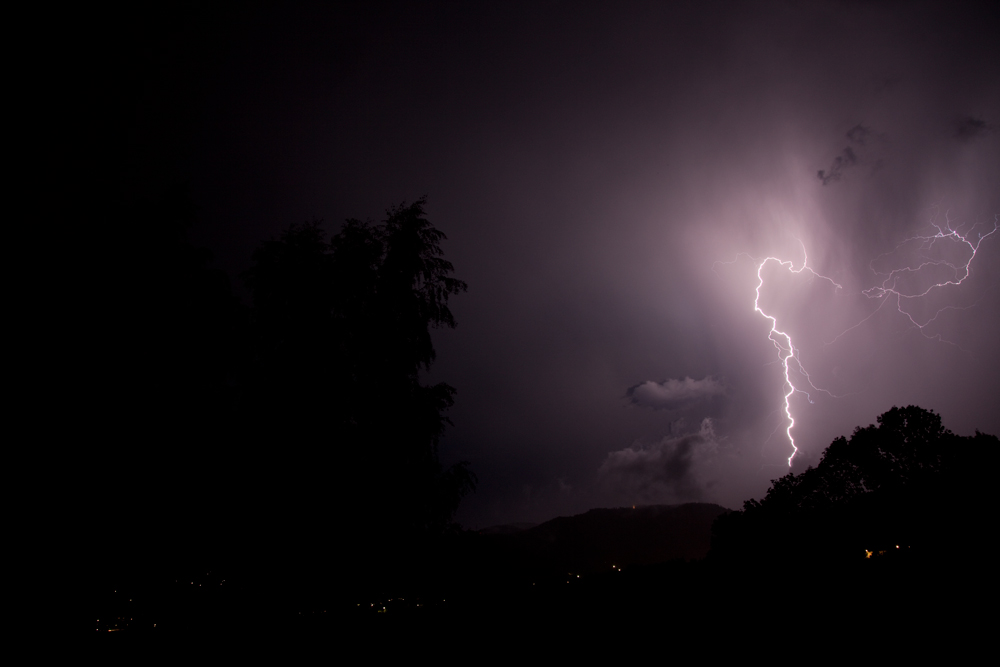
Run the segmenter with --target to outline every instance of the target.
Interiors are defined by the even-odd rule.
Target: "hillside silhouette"
[[[706,503],[690,503],[679,505],[657,505],[622,508],[598,508],[579,515],[556,518],[534,527],[510,533],[488,533],[483,536],[509,568],[537,574],[550,573],[594,574],[616,568],[662,563],[673,560],[694,560],[704,558],[710,549],[711,528],[715,519],[728,510],[718,505]]]
[[[519,530],[509,525],[462,536],[442,562],[450,575],[438,580],[442,600],[421,612],[474,633],[482,625],[528,627],[553,622],[597,629],[624,623],[632,631],[669,627],[693,641],[732,640],[755,642],[764,636],[801,636],[817,629],[855,641],[874,632],[891,634],[898,642],[922,642],[931,632],[985,630],[972,600],[989,586],[993,568],[982,531],[991,524],[990,477],[1000,446],[993,435],[958,436],[944,428],[937,413],[914,406],[889,410],[874,423],[830,444],[818,466],[774,480],[765,498],[748,500],[739,512],[708,504],[598,509]],[[421,607],[409,608],[397,598],[369,603],[381,615],[415,619]],[[709,621],[729,613],[725,630]],[[391,627],[405,633],[404,624]]]

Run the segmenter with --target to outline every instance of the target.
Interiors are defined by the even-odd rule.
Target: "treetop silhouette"
[[[742,510],[720,517],[714,529],[713,556],[755,561],[776,551],[809,552],[809,560],[861,557],[871,548],[902,543],[926,550],[945,548],[976,523],[974,517],[986,503],[988,460],[994,460],[999,450],[997,437],[978,433],[972,437],[959,437],[944,427],[938,414],[915,406],[892,409],[878,417],[878,425],[856,428],[850,439],[840,437],[833,441],[816,467],[775,479],[763,500],[747,500]]]
[[[425,218],[425,198],[390,208],[381,224],[349,219],[329,241],[318,221],[288,227],[278,238],[263,243],[254,254],[252,268],[243,276],[253,296],[256,349],[255,375],[248,404],[257,437],[300,454],[286,458],[296,469],[287,471],[294,484],[324,490],[306,503],[350,507],[355,531],[371,541],[374,528],[403,535],[436,534],[447,529],[460,498],[474,488],[475,478],[463,462],[443,471],[437,456],[438,442],[448,422],[444,412],[453,404],[454,388],[444,383],[421,385],[419,371],[428,369],[436,358],[430,328],[456,325],[447,300],[466,289],[466,283],[453,277],[453,265],[444,258],[440,243],[447,237]]]

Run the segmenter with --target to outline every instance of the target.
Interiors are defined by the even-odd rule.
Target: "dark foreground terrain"
[[[918,646],[976,642],[989,635],[980,604],[996,589],[983,550],[925,550],[908,545],[864,552],[838,562],[817,554],[775,551],[743,563],[714,559],[708,549],[713,519],[726,511],[716,505],[693,505],[595,510],[576,517],[560,518],[526,530],[490,530],[453,536],[393,576],[386,572],[384,588],[362,590],[352,576],[350,563],[341,561],[311,588],[290,575],[286,580],[248,571],[188,573],[171,581],[133,578],[132,587],[104,595],[95,634],[102,644],[130,651],[133,646],[155,645],[166,651],[208,647],[231,655],[271,651],[329,655],[353,647],[384,657],[404,656],[415,651],[472,651],[474,655],[535,645],[577,651],[624,641],[724,652],[821,640],[833,651],[874,642],[908,652]]]

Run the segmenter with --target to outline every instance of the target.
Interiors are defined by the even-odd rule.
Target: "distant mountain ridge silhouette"
[[[533,522],[514,522],[516,523],[496,525],[480,529],[475,532],[481,535],[509,535],[536,527],[541,524]]]
[[[623,508],[598,508],[579,515],[556,518],[536,526],[519,530],[516,524],[493,527],[479,531],[514,569],[580,574],[592,574],[635,565],[650,565],[675,560],[692,560],[704,558],[708,553],[711,541],[711,528],[715,518],[729,510],[719,505],[708,503],[689,503],[677,505],[654,505]]]

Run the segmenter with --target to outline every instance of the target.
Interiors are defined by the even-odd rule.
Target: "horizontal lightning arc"
[[[963,310],[974,306],[961,307],[949,305],[940,308],[922,323],[917,321],[912,313],[904,307],[905,303],[928,296],[933,291],[960,285],[970,276],[972,264],[983,240],[993,235],[1000,227],[1000,215],[995,217],[992,229],[985,233],[978,233],[974,242],[971,237],[978,224],[974,225],[964,234],[953,228],[946,212],[946,221],[943,226],[931,223],[937,231],[934,235],[910,237],[901,242],[891,251],[880,255],[868,264],[874,275],[883,277],[881,284],[863,291],[864,295],[870,299],[881,299],[879,306],[868,316],[842,332],[827,344],[833,343],[871,318],[895,296],[897,311],[902,314],[928,339],[954,344],[942,338],[940,334],[930,336],[923,330],[947,310]],[[958,264],[942,259],[934,259],[925,255],[921,256],[922,262],[916,266],[906,266],[892,269],[887,274],[876,271],[873,265],[878,259],[890,255],[904,246],[914,242],[920,242],[919,251],[930,251],[937,242],[949,242],[966,245],[970,252],[967,261]],[[907,292],[899,288],[899,278],[905,274],[916,274],[926,269],[935,267],[946,267],[952,271],[952,278],[932,284],[921,291]]]
[[[945,310],[957,308],[951,305],[941,308],[923,324],[918,323],[911,314],[903,308],[904,300],[918,299],[927,295],[934,290],[962,284],[971,274],[971,265],[983,240],[996,232],[998,228],[998,220],[995,216],[993,229],[985,234],[980,234],[974,244],[969,238],[976,226],[975,224],[964,236],[952,227],[947,214],[945,227],[930,223],[937,229],[937,233],[931,236],[918,236],[907,239],[897,245],[894,251],[906,244],[915,241],[921,241],[921,250],[930,250],[937,241],[946,240],[964,244],[970,249],[971,253],[965,264],[958,266],[945,260],[935,260],[928,258],[916,268],[908,267],[894,269],[887,274],[879,274],[871,265],[875,260],[870,263],[870,267],[876,275],[885,275],[882,284],[863,292],[868,298],[881,298],[885,296],[895,296],[897,300],[897,311],[907,316],[911,323],[922,331]],[[946,266],[954,272],[954,279],[932,284],[920,293],[908,294],[896,289],[899,273],[916,273],[927,267]]]

